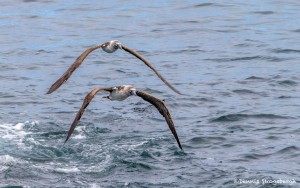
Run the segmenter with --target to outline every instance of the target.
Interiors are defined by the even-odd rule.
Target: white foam
[[[3,165],[15,163],[17,160],[13,157],[9,155],[4,155],[0,156],[0,164],[5,164]]]
[[[72,140],[73,139],[83,139],[87,137],[81,134],[80,134],[78,135],[73,136]]]
[[[80,170],[76,167],[65,168],[67,167],[63,168],[55,168],[56,173],[57,172],[64,173],[73,173],[80,172]]]
[[[142,146],[147,143],[149,142],[147,141],[142,141],[141,143],[133,144],[128,146],[128,150],[133,150],[137,148],[138,147]]]
[[[11,140],[19,138],[23,138],[27,133],[23,130],[24,126],[24,123],[17,123],[16,125],[8,124],[0,124],[0,135],[2,138]]]
[[[17,163],[17,160],[13,157],[9,155],[4,155],[0,156],[0,172],[2,172],[6,170],[11,166]]]
[[[101,161],[101,162],[91,166],[86,169],[85,172],[101,172],[105,170],[109,165],[110,164],[111,164],[112,159],[111,155],[106,155],[106,157],[104,161]]]
[[[84,135],[86,126],[80,126],[76,128],[76,130],[79,134],[73,136],[72,139],[82,139],[86,138],[85,133]]]
[[[95,184],[97,183],[93,183],[89,186],[92,188],[100,188],[100,185]]]
[[[114,148],[117,148],[129,151],[135,151],[136,149],[137,148],[146,144],[150,141],[148,140],[144,141],[142,141],[136,144],[131,144],[130,142],[130,144],[114,145]]]
[[[38,124],[39,122],[35,120],[36,121],[27,121],[23,123],[12,124],[8,123],[0,124],[0,139],[1,143],[3,138],[3,142],[6,142],[11,141],[16,142],[18,146],[23,147],[24,145],[24,143],[23,142],[26,137],[26,135],[31,134],[33,133],[27,130],[26,130],[25,126],[34,126]]]
[[[17,123],[14,127],[13,125],[13,129],[18,130],[22,130],[24,126],[24,123]]]
[[[66,174],[73,173],[77,173],[82,171],[74,165],[76,164],[67,164],[56,162],[50,162],[48,163],[38,163],[32,164],[33,167],[46,173],[51,173],[53,172]]]

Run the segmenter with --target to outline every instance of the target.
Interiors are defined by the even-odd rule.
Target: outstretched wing
[[[86,108],[92,100],[96,94],[100,91],[106,90],[104,91],[110,91],[110,92],[112,91],[112,87],[109,88],[96,88],[92,90],[92,91],[87,94],[82,105],[73,122],[68,132],[68,134],[66,138],[65,143],[67,142],[67,141],[70,137],[79,121],[83,114]]]
[[[92,47],[91,47],[85,50],[75,61],[61,77],[51,86],[47,93],[48,94],[50,94],[60,87],[72,74],[81,64],[88,55],[93,51],[101,47],[102,47],[103,44],[99,45],[96,46]]]
[[[172,118],[168,110],[163,101],[145,92],[136,90],[136,95],[140,97],[146,101],[150,103],[156,107],[160,113],[165,119],[169,127],[177,142],[180,148],[181,150],[182,148],[178,137],[176,131],[174,124],[172,120]]]
[[[122,45],[122,49],[123,49],[131,54],[135,56],[146,64],[149,68],[153,70],[158,77],[171,89],[178,94],[182,94],[176,89],[164,78],[163,77],[152,65],[139,54],[135,51],[127,47]]]

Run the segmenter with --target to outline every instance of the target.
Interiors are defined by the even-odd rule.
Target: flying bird
[[[181,150],[182,150],[182,147],[179,140],[171,115],[168,110],[164,102],[164,101],[161,100],[143,91],[138,90],[133,87],[133,86],[128,85],[124,85],[122,86],[111,87],[103,88],[96,88],[89,92],[86,96],[83,103],[74,120],[71,126],[70,127],[69,131],[64,143],[66,143],[70,137],[79,121],[83,114],[86,108],[92,100],[97,93],[101,91],[106,91],[111,93],[108,96],[102,97],[112,100],[122,101],[126,99],[131,96],[139,96],[139,97],[155,106],[160,113],[165,119]]]
[[[176,89],[165,79],[163,77],[151,64],[138,53],[135,51],[123,45],[117,40],[111,40],[113,41],[102,43],[104,44],[97,45],[89,48],[84,51],[75,61],[61,77],[51,86],[47,93],[48,94],[50,94],[56,90],[66,81],[70,78],[72,74],[82,63],[87,56],[93,51],[99,48],[102,48],[105,52],[109,53],[113,53],[114,52],[118,49],[122,49],[133,55],[145,63],[149,68],[153,70],[158,77],[170,88],[175,92],[178,94],[182,94]]]

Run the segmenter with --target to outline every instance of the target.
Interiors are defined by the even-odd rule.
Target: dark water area
[[[300,187],[300,176],[300,88],[300,3],[296,1],[149,1],[55,1],[16,0],[0,2],[0,108],[0,187],[189,187]],[[68,130],[85,96],[93,88],[131,84],[164,100],[172,115],[183,149],[179,149],[164,119],[153,106],[137,97],[132,97],[122,102],[109,101],[100,97],[106,94],[99,94],[87,109],[70,140],[63,145]],[[90,54],[69,80],[60,88],[49,96],[45,94],[54,81],[59,78],[86,48],[117,38],[125,45],[139,52],[171,83],[185,95],[177,95],[167,87],[140,61],[120,49],[111,55],[99,49]]]

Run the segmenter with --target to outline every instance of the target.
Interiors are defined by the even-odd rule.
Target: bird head
[[[112,47],[113,45],[113,48],[117,50],[118,49],[122,49],[122,46],[120,41],[116,40],[112,40],[111,42],[110,40]]]
[[[131,88],[129,92],[131,96],[136,96],[137,94],[136,95],[136,90],[137,89],[133,88],[132,89]]]

